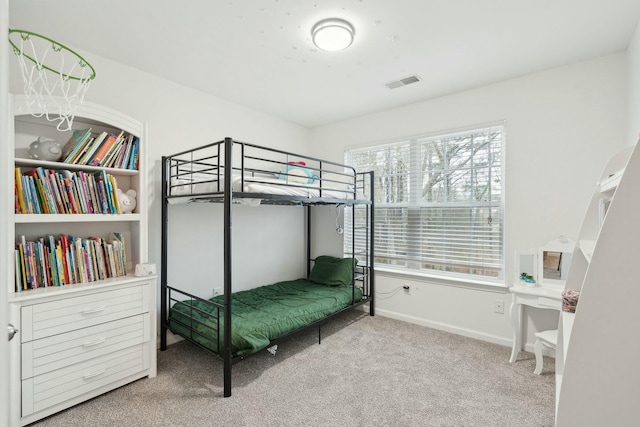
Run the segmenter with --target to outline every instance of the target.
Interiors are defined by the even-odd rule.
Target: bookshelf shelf
[[[140,214],[15,214],[14,219],[15,224],[53,223],[77,223],[92,222],[96,223],[109,222],[140,222],[142,218]]]
[[[61,132],[44,117],[33,117],[23,96],[14,96],[10,104],[13,119],[9,133],[15,171],[13,199],[14,212],[6,215],[12,225],[5,244],[15,249],[15,261],[8,272],[3,272],[8,294],[9,320],[20,332],[10,344],[10,388],[21,392],[12,394],[9,405],[10,425],[25,425],[143,377],[156,376],[156,276],[139,277],[133,276],[135,264],[148,263],[148,222],[146,156],[146,125],[113,109],[85,102],[76,113],[72,131]],[[87,163],[122,166],[108,167],[27,158],[27,147],[41,137],[58,140],[64,146],[82,148],[76,135],[87,135],[82,143],[86,150],[95,142],[96,157],[87,157]],[[123,358],[125,353],[137,367],[124,373],[106,373],[86,381],[83,387],[65,389],[76,377],[84,375],[82,369],[100,373],[107,358]],[[73,364],[51,363],[51,368],[34,368],[38,362],[31,349],[40,348],[47,354],[50,345],[67,346],[63,351],[79,353]],[[136,205],[132,213],[124,213],[116,190],[135,190]],[[129,343],[126,349],[105,335],[129,332],[139,337]],[[100,345],[99,354],[82,351],[82,342],[72,338],[79,334]],[[103,133],[113,138],[108,149],[100,150]],[[42,398],[44,389],[52,397]],[[51,327],[51,319],[55,319],[55,327]]]
[[[141,279],[131,274],[125,276],[114,278],[109,278],[88,283],[83,283],[64,285],[64,297],[67,298],[82,294],[89,290],[93,291],[108,290],[112,287],[118,285],[126,285],[141,281]],[[62,290],[56,287],[44,287],[24,292],[17,292],[10,295],[9,298],[10,303],[27,302],[31,302],[46,299],[52,297],[59,297]]]
[[[16,166],[34,167],[41,166],[45,168],[61,170],[64,169],[79,171],[95,172],[103,170],[110,174],[120,176],[134,176],[139,175],[139,171],[137,170],[117,168],[105,168],[94,166],[68,163],[45,161],[40,161],[32,159],[20,158],[16,158],[14,161]]]

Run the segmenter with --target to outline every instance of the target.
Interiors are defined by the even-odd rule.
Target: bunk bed
[[[329,161],[225,138],[216,142],[162,158],[162,198],[161,311],[161,351],[167,348],[167,332],[172,332],[211,352],[223,360],[224,396],[231,396],[231,365],[263,349],[270,349],[285,338],[317,326],[319,343],[322,323],[346,310],[367,304],[370,316],[374,315],[373,235],[374,231],[373,172],[357,173],[352,167]],[[262,286],[233,293],[232,264],[232,237],[231,228],[234,202],[256,206],[263,204],[304,206],[306,226],[306,277]],[[223,205],[223,294],[210,299],[202,298],[187,290],[189,284],[168,284],[169,211],[170,205],[195,202],[219,203]],[[350,210],[350,228],[344,231],[349,240],[351,257],[346,258],[323,255],[311,257],[311,223],[312,207],[318,205],[347,206]]]

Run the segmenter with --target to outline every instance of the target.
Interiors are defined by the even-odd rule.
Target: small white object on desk
[[[135,268],[135,276],[140,277],[152,276],[156,275],[156,266],[157,265],[153,264],[143,263],[145,264],[137,264]]]

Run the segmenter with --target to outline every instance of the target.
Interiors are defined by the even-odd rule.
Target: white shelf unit
[[[139,137],[139,170],[104,168],[106,172],[114,176],[121,190],[135,189],[137,193],[136,209],[130,214],[29,214],[5,213],[12,225],[6,244],[12,248],[22,235],[31,240],[48,235],[58,236],[64,234],[85,238],[93,236],[107,238],[111,232],[123,233],[126,243],[127,275],[90,282],[17,291],[15,287],[14,268],[4,274],[7,285],[10,322],[20,331],[9,344],[11,396],[9,405],[11,426],[25,425],[140,378],[156,376],[156,276],[135,277],[133,273],[135,264],[148,262],[147,170],[145,157],[146,125],[113,109],[85,102],[77,111],[73,129],[91,128],[93,133],[122,131]],[[30,115],[24,96],[14,96],[11,103],[13,117],[10,142],[15,150],[14,165],[24,171],[40,166],[47,169],[95,172],[102,168],[28,159],[26,151],[29,144],[41,136],[55,139],[65,144],[73,131],[59,132],[51,121]]]
[[[640,259],[640,228],[637,219],[640,208],[640,192],[637,187],[640,182],[640,149],[637,144],[614,155],[605,167],[588,207],[578,238],[578,255],[572,258],[565,289],[580,290],[580,296],[575,313],[563,312],[560,318],[556,365],[556,426],[599,425],[637,425],[637,397],[640,392],[640,372],[637,368],[640,346],[636,333],[640,328],[640,317],[632,306],[640,297],[637,266]],[[602,208],[604,202],[607,208],[605,213]]]

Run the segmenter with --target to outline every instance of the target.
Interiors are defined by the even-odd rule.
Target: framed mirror
[[[538,249],[538,271],[537,276],[539,284],[564,286],[569,269],[571,259],[575,246],[575,242],[562,236],[556,240],[551,241]]]

